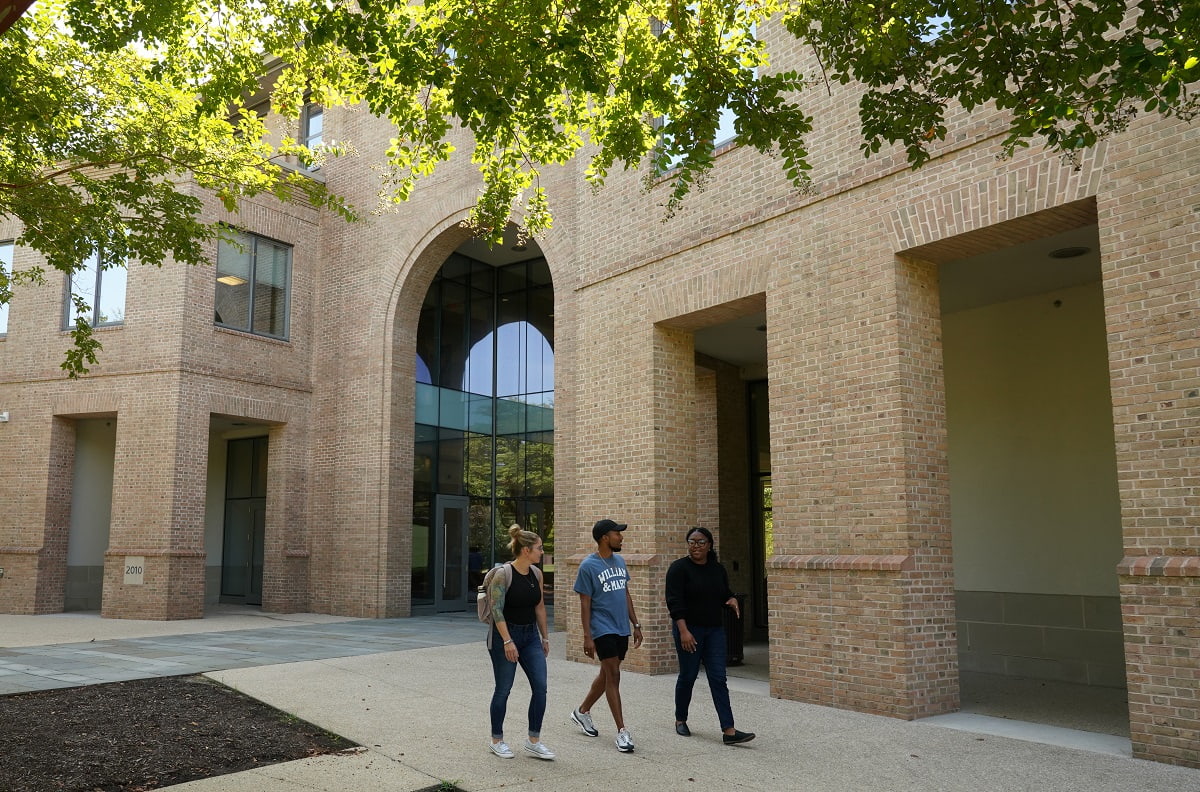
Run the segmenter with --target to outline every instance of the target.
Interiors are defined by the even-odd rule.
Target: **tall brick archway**
[[[387,578],[393,582],[387,598],[397,613],[410,614],[412,607],[409,579],[413,557],[413,471],[415,406],[412,393],[416,370],[417,331],[421,310],[433,279],[448,258],[473,237],[464,223],[469,213],[465,209],[446,216],[415,245],[410,256],[399,265],[392,295],[385,369],[387,373],[384,401],[387,411],[384,425],[388,458],[387,473]],[[570,323],[572,296],[569,285],[573,279],[562,268],[567,256],[560,247],[565,237],[560,233],[536,241],[550,269],[555,297],[554,331],[556,372],[555,395],[555,511],[560,514],[572,481],[569,473],[559,478],[572,454],[569,428],[570,404],[570,372],[563,372],[563,361],[570,356],[569,350],[573,334]]]

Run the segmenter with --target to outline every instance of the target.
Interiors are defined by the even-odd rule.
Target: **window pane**
[[[471,346],[468,356],[466,378],[463,389],[475,394],[492,395],[492,362],[491,358],[492,294],[473,289],[470,292],[471,298],[469,324],[471,334],[469,340]]]
[[[439,389],[439,399],[440,403],[439,412],[440,426],[460,430],[467,430],[469,423],[469,396],[463,392],[446,389]]]
[[[439,389],[433,386],[418,381],[416,388],[415,421],[420,424],[435,426],[439,424]]]
[[[538,394],[531,394],[525,397],[527,403],[527,432],[532,433],[551,432],[553,428],[553,390]]]
[[[74,326],[81,316],[86,320],[90,321],[95,308],[95,292],[98,272],[97,267],[98,258],[97,254],[92,254],[83,264],[80,269],[71,276],[67,310],[67,326]],[[73,296],[80,296],[89,307],[89,313],[80,313],[75,304]]]
[[[252,240],[242,235],[239,240],[247,247],[243,250],[224,241],[219,242],[218,249],[215,307],[215,322],[240,329],[248,330],[251,288],[250,279],[252,247]]]
[[[496,396],[509,396],[521,393],[522,369],[525,322],[513,321],[498,328],[496,332],[497,343],[496,348]]]
[[[95,325],[118,324],[124,321],[126,289],[128,272],[123,264],[110,265],[99,274],[99,298],[93,312]]]
[[[5,293],[11,294],[11,284],[8,279],[12,271],[12,265],[14,245],[10,242],[0,243],[0,286]],[[0,304],[0,335],[6,335],[8,328],[8,313],[9,303]]]
[[[434,477],[434,469],[437,451],[437,429],[431,426],[426,426],[418,424],[415,429],[414,470],[414,493],[421,494],[433,493]]]
[[[525,422],[526,414],[524,402],[511,399],[496,399],[496,435],[508,435],[523,434],[525,430]]]
[[[281,337],[287,335],[287,290],[289,273],[287,249],[259,239],[255,261],[255,275],[253,320],[255,332]]]
[[[468,419],[470,431],[485,434],[490,434],[492,427],[492,400],[489,396],[469,395]]]
[[[412,544],[411,593],[413,604],[419,604],[431,602],[433,598],[431,556],[431,552],[434,545],[432,521],[432,503],[430,498],[422,494],[414,494]]]
[[[441,429],[439,433],[440,439],[438,451],[436,491],[443,494],[464,494],[465,485],[466,437],[463,432]]]
[[[442,283],[442,306],[440,342],[440,353],[438,363],[439,373],[437,382],[445,386],[460,388],[466,383],[465,368],[468,345],[466,329],[467,313],[466,302],[469,298],[469,290],[465,285],[444,279]]]
[[[323,109],[318,105],[310,105],[306,106],[306,120],[305,129],[303,135],[303,141],[305,145],[311,148],[322,143],[323,139]]]

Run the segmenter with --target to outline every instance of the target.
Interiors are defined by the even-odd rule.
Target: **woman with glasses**
[[[666,602],[673,624],[673,635],[679,663],[679,670],[675,692],[675,731],[682,736],[691,736],[687,721],[693,688],[703,662],[725,745],[734,745],[749,742],[756,734],[735,729],[726,678],[727,650],[723,608],[732,608],[736,617],[740,618],[739,604],[730,587],[726,570],[717,560],[711,532],[703,527],[691,528],[686,535],[688,555],[673,562],[666,575]]]

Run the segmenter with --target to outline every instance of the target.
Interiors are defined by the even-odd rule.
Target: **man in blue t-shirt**
[[[580,564],[574,588],[580,597],[585,655],[600,659],[600,670],[581,705],[571,713],[571,719],[586,735],[599,736],[590,715],[590,708],[601,696],[605,696],[617,728],[616,746],[620,752],[633,752],[634,744],[624,722],[619,688],[621,663],[625,657],[629,646],[630,626],[632,622],[634,648],[639,648],[643,638],[628,588],[629,573],[619,554],[627,526],[608,519],[601,519],[595,523],[592,533],[598,549]]]

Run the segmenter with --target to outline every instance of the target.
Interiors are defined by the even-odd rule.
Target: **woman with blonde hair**
[[[488,594],[491,603],[494,625],[488,644],[494,673],[495,687],[490,707],[492,753],[502,758],[514,758],[514,753],[504,740],[503,727],[509,697],[519,663],[531,686],[531,698],[528,710],[528,737],[524,746],[525,752],[539,759],[552,760],[556,755],[539,739],[546,706],[547,680],[547,658],[549,651],[549,636],[540,569],[535,566],[543,557],[543,543],[538,535],[513,524],[509,529],[509,548],[513,557],[508,573],[491,575]]]

